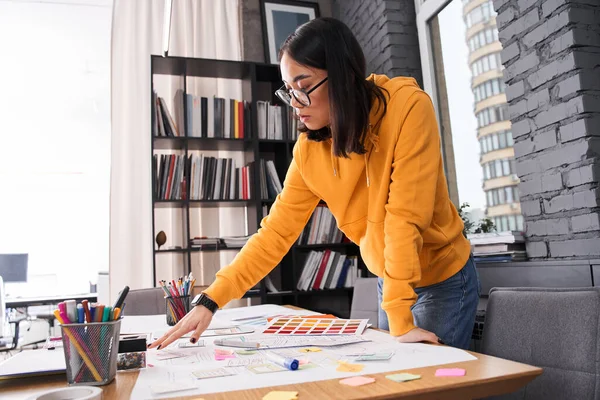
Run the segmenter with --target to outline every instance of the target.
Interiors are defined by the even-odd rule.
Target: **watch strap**
[[[213,314],[218,310],[218,306],[216,302],[215,302],[206,295],[204,293],[200,293],[202,294],[197,295],[192,302],[193,307],[194,306],[203,306],[213,313]]]

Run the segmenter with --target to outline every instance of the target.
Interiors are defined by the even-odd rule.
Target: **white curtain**
[[[150,54],[161,55],[164,0],[115,0],[113,8],[111,78],[112,138],[111,163],[110,234],[110,298],[114,299],[123,286],[127,285],[132,289],[155,286],[152,280],[153,254],[151,184],[151,131]],[[169,56],[178,56],[218,59],[241,60],[241,47],[239,17],[239,0],[173,0],[173,7]],[[188,93],[241,99],[241,86],[239,82],[210,79],[188,79]],[[168,233],[168,243],[183,245],[181,211],[167,209],[155,214],[157,229]],[[176,89],[181,87],[181,77],[155,76],[154,85],[159,94],[171,103]],[[168,266],[157,272],[157,279],[171,279],[181,266],[181,256],[173,256],[172,260],[160,260]],[[209,227],[223,225],[222,209],[210,218],[202,218],[209,221]],[[228,260],[218,256],[217,267]],[[191,220],[197,220],[202,217],[196,212]],[[192,235],[215,233],[194,231]],[[225,232],[225,234],[242,234],[245,232]],[[228,218],[237,218],[235,212]]]

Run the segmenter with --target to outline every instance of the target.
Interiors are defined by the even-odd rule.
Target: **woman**
[[[449,198],[440,149],[440,141],[433,107],[429,97],[419,88],[414,79],[401,77],[391,79],[382,75],[366,76],[365,57],[356,39],[346,25],[332,18],[319,18],[300,26],[286,41],[280,50],[280,66],[284,85],[276,94],[294,108],[301,122],[301,134],[295,146],[283,189],[257,233],[253,235],[231,264],[217,273],[215,281],[194,302],[196,306],[174,327],[149,347],[163,348],[186,333],[194,331],[190,341],[195,342],[210,323],[213,313],[233,299],[239,298],[275,267],[298,237],[320,200],[326,202],[345,235],[360,247],[362,257],[369,270],[379,277],[379,326],[390,331],[401,342],[439,342],[462,348],[468,347],[473,327],[479,293],[477,272],[470,256],[470,244],[462,235],[463,223]]]

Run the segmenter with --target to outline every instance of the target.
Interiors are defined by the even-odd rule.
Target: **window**
[[[488,179],[506,176],[509,176],[515,173],[514,163],[514,159],[499,159],[501,160],[496,160],[483,164],[484,174],[484,179]],[[515,198],[519,198],[516,195]]]
[[[471,64],[471,68],[473,76],[474,77],[491,70],[500,68],[501,62],[500,53],[491,53],[493,54],[486,55],[476,60]]]
[[[506,204],[506,198],[505,191],[503,190],[499,190],[497,191],[498,195],[498,204]]]
[[[513,187],[505,187],[504,190],[507,204],[508,202],[509,204],[514,202],[513,191]]]
[[[507,216],[502,216],[501,219],[501,230],[503,231],[507,231],[508,229],[508,220]]]
[[[499,149],[498,135],[493,135],[492,138],[492,144],[493,150],[495,150]]]
[[[516,216],[514,215],[510,215],[508,218],[509,225],[509,229],[510,231],[514,231],[517,229],[516,222]]]
[[[510,186],[506,187],[491,189],[486,192],[487,204],[488,207],[491,207],[504,204],[509,204],[518,203],[519,201],[518,197],[517,186]]]
[[[13,296],[90,292],[89,280],[95,280],[99,270],[107,270],[109,257],[110,113],[110,61],[112,1],[97,0],[93,2],[0,1],[0,37],[11,37],[3,42],[4,62],[0,64],[0,86],[4,100],[2,104],[3,117],[0,132],[0,186],[6,189],[0,199],[0,253],[28,253],[28,292],[20,293],[21,288],[14,288]]]
[[[489,21],[491,17],[495,16],[496,14],[494,10],[492,1],[487,1],[489,2],[484,3],[470,11],[466,16],[467,29],[474,25],[478,23],[485,22]]]
[[[507,146],[506,134],[505,132],[501,132],[498,134],[493,135],[496,136],[498,138],[499,146],[500,149],[508,147]]]
[[[495,150],[507,148],[513,146],[512,135],[510,131],[500,131],[480,138],[480,144],[482,155]],[[514,167],[515,166],[511,165],[511,170],[515,171]]]
[[[492,27],[493,28],[488,28],[479,32],[472,36],[469,40],[469,47],[471,52],[472,52],[482,47],[492,43],[498,40],[498,32],[496,28]]]
[[[500,160],[496,160],[494,161],[495,171],[495,176],[498,177],[504,176],[502,169],[502,161]]]
[[[519,231],[523,231],[524,229],[524,219],[522,215],[518,215],[516,216],[516,220],[517,230]]]
[[[478,127],[481,128],[496,122],[507,120],[508,116],[507,104],[502,105],[494,106],[486,108],[477,113]]]
[[[510,166],[509,161],[508,159],[506,159],[502,160],[503,175],[506,176],[510,175],[511,174],[511,170]]]
[[[485,32],[485,37],[486,43],[491,43],[494,41],[493,37],[493,33],[491,32],[495,29],[486,29]]]

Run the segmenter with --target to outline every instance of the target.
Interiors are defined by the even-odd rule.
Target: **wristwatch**
[[[198,306],[200,305],[205,307],[214,314],[218,309],[219,308],[217,304],[211,299],[203,293],[196,295],[191,304],[193,305],[191,306]]]

